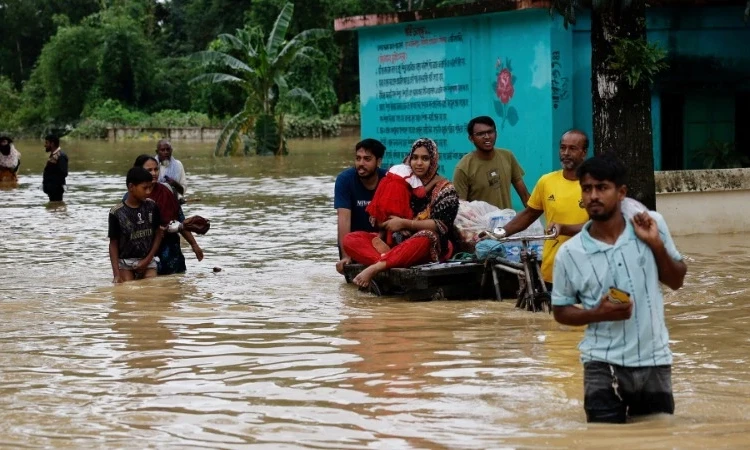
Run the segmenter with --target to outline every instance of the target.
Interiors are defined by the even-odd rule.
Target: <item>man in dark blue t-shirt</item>
[[[352,262],[351,258],[341,248],[340,243],[345,235],[354,231],[375,231],[369,220],[369,216],[365,210],[372,199],[380,179],[385,176],[386,170],[379,168],[386,148],[380,141],[373,139],[364,139],[355,145],[355,166],[345,170],[338,175],[335,184],[334,207],[337,211],[337,224],[340,259],[336,266],[338,272],[343,273],[344,265]]]

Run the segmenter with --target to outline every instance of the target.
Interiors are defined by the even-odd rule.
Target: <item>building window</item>
[[[710,94],[690,94],[685,96],[684,109],[683,160],[685,169],[705,169],[707,152],[719,152],[717,145],[735,145],[736,138],[735,133],[735,95]],[[724,168],[716,166],[712,168]]]

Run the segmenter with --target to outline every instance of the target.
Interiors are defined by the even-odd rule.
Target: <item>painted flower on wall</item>
[[[501,119],[501,129],[504,125],[507,121],[512,127],[516,125],[519,119],[518,111],[515,107],[509,105],[515,93],[515,88],[516,78],[513,73],[510,59],[506,58],[504,62],[501,58],[498,58],[496,64],[496,78],[493,84],[493,89],[497,98],[493,100],[495,111]]]
[[[507,104],[513,96],[514,92],[514,88],[512,82],[512,78],[510,70],[505,68],[499,72],[497,76],[496,87],[496,94],[497,96],[503,104]]]

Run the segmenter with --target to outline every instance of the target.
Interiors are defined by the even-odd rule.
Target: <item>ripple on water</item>
[[[352,141],[333,155],[325,142],[305,158],[206,158],[186,150],[191,195],[201,200],[185,205],[187,215],[199,214],[212,220],[210,233],[198,237],[206,258],[199,264],[185,247],[189,273],[111,287],[106,234],[107,210],[120,199],[125,187],[116,167],[126,167],[139,152],[152,152],[151,144],[131,143],[121,152],[108,148],[78,147],[64,207],[45,207],[39,185],[41,163],[31,162],[17,190],[3,194],[1,222],[11,237],[0,242],[0,314],[0,422],[5,425],[0,440],[9,447],[129,447],[136,441],[150,447],[271,448],[463,448],[606,446],[663,447],[744,445],[750,427],[742,419],[750,414],[750,377],[746,369],[750,304],[746,287],[749,246],[738,236],[676,238],[691,268],[683,290],[666,294],[666,311],[675,357],[673,378],[678,415],[636,422],[628,427],[587,427],[583,420],[581,367],[576,347],[583,330],[556,325],[551,316],[514,310],[511,302],[478,301],[409,303],[399,298],[377,298],[346,285],[334,270],[336,230],[332,199],[334,175],[350,161]]]

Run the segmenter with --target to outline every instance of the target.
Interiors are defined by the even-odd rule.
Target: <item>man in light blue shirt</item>
[[[600,155],[587,160],[578,169],[583,202],[590,219],[579,234],[563,244],[555,258],[552,300],[554,316],[559,323],[576,326],[588,325],[579,347],[584,368],[584,408],[589,422],[624,423],[628,416],[674,412],[674,403],[671,384],[671,356],[659,281],[676,290],[681,287],[687,270],[661,215],[655,212],[640,212],[628,220],[622,215],[621,204],[627,193],[624,166],[612,155]],[[608,293],[612,287],[629,293],[629,301],[617,304]],[[582,308],[575,305],[579,300]]]

